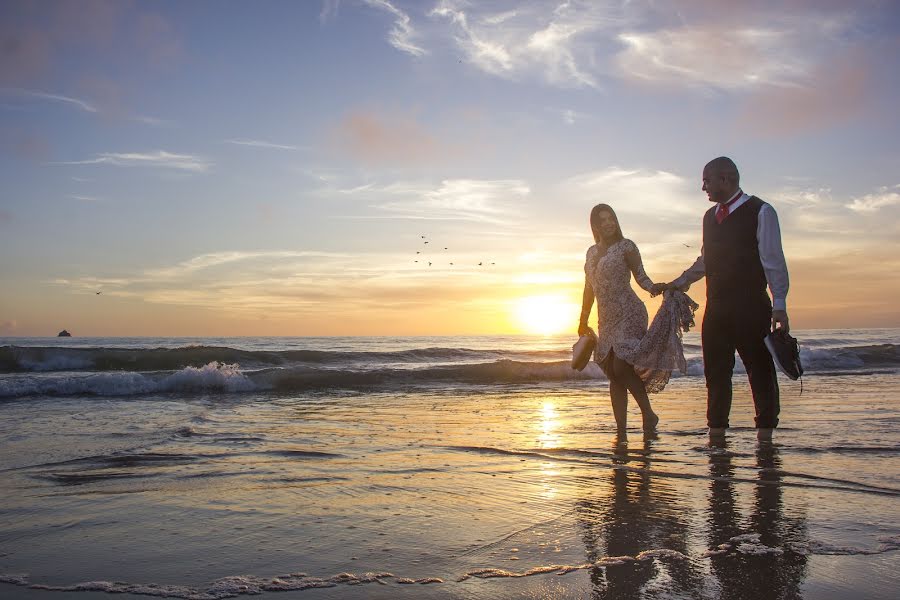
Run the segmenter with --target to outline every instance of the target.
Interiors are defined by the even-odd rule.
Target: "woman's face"
[[[614,236],[617,231],[617,227],[616,220],[610,212],[606,211],[603,211],[598,214],[598,221],[597,223],[600,234],[604,239],[608,239]]]

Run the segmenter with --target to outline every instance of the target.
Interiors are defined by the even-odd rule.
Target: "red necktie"
[[[742,197],[743,193],[739,191],[737,195],[725,204],[720,204],[717,209],[716,214],[716,220],[718,224],[722,223],[730,213],[730,206],[735,203],[738,199]]]

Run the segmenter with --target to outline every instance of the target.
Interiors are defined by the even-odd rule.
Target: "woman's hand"
[[[586,322],[580,322],[578,329],[578,336],[582,336],[589,333],[595,335],[593,331]]]

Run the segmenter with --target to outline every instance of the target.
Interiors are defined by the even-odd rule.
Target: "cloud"
[[[85,77],[80,80],[77,86],[80,91],[85,97],[79,97],[36,90],[17,88],[0,88],[0,95],[10,97],[22,99],[33,99],[51,102],[72,107],[80,111],[110,117],[123,117],[126,112],[123,107],[121,87],[110,80],[98,77]],[[154,126],[169,126],[172,122],[162,119],[140,115],[126,117],[130,120]],[[14,104],[9,108],[15,108]]]
[[[340,0],[323,0],[319,18],[320,22],[324,23],[336,17],[340,6]]]
[[[878,211],[883,208],[900,204],[900,185],[896,185],[892,188],[884,187],[879,188],[875,193],[867,194],[861,197],[857,197],[853,198],[851,203],[844,206],[858,213],[873,213]]]
[[[146,271],[146,278],[141,281],[156,280],[168,280],[179,279],[203,270],[228,264],[255,261],[277,261],[287,259],[310,258],[340,258],[345,255],[331,253],[303,251],[261,251],[257,252],[235,251],[203,254],[168,268]]]
[[[645,32],[627,32],[619,34],[618,38],[625,47],[616,57],[619,72],[624,78],[647,83],[679,86],[689,85],[726,90],[742,90],[766,85],[791,86],[807,74],[809,65],[793,47],[796,33],[769,28],[746,27],[727,30],[716,28],[686,27],[686,28]]]
[[[145,80],[141,65],[166,68],[176,63],[183,51],[182,37],[175,27],[164,17],[146,10],[147,4],[129,1],[109,0],[68,0],[52,2],[20,2],[4,3],[0,25],[0,86],[33,88],[50,78],[58,79],[61,75],[69,80],[77,80],[87,75],[107,71],[121,72],[121,64],[129,64],[129,80]],[[86,101],[61,95],[47,94],[46,98],[71,103],[89,112],[105,112],[105,107],[94,101]],[[90,65],[90,71],[74,69],[75,64]]]
[[[499,224],[508,224],[516,219],[516,209],[524,197],[529,196],[530,190],[526,183],[520,180],[481,180],[459,179],[442,181],[438,187],[432,188],[407,184],[394,184],[380,190],[380,195],[396,196],[398,199],[373,205],[378,209],[391,213],[397,218],[436,220],[457,220]],[[372,194],[374,190],[366,189],[363,193]]]
[[[143,123],[149,125],[157,127],[166,127],[174,125],[171,120],[147,116],[139,115],[131,117],[131,120]]]
[[[689,217],[694,225],[706,208],[698,184],[674,173],[641,169],[624,169],[620,167],[609,167],[604,169],[581,174],[565,180],[561,186],[571,201],[581,203],[607,203],[619,214],[655,214],[667,219]]]
[[[740,116],[740,122],[744,129],[754,135],[786,135],[837,124],[864,113],[868,99],[873,89],[872,65],[865,51],[857,49],[847,51],[842,55],[818,66],[800,85],[759,90],[745,98]]]
[[[421,56],[427,53],[425,50],[411,41],[418,35],[411,25],[410,17],[391,3],[386,0],[363,0],[367,5],[383,10],[391,14],[395,19],[393,27],[390,32],[388,38],[390,44],[399,50],[415,56]]]
[[[67,104],[85,112],[93,113],[97,113],[98,109],[93,105],[81,99],[62,95],[33,90],[13,88],[3,88],[0,92],[8,95],[23,96]]]
[[[366,162],[381,163],[419,163],[433,159],[442,151],[436,139],[417,122],[406,117],[393,118],[366,112],[357,112],[347,115],[339,125],[335,133],[335,140],[340,148],[355,158]]]
[[[233,139],[231,140],[226,140],[225,143],[229,144],[254,147],[289,150],[298,150],[298,146],[278,144],[266,141],[247,139]]]
[[[594,47],[586,35],[603,29],[610,24],[609,8],[595,4],[565,3],[555,6],[539,3],[519,6],[518,10],[495,13],[481,5],[466,5],[452,0],[442,0],[429,15],[450,24],[453,39],[469,63],[487,73],[512,79],[523,78],[539,78],[562,87],[598,87],[597,77],[589,71],[593,64]]]
[[[149,153],[99,153],[96,158],[78,161],[70,161],[51,163],[57,165],[73,165],[106,164],[127,167],[142,166],[198,172],[206,172],[213,164],[206,159],[190,155],[170,153],[165,151],[158,151]]]
[[[446,271],[426,270],[408,260],[408,256],[373,253],[354,255],[315,251],[286,251],[229,251],[204,254],[171,266],[147,270],[135,277],[85,277],[74,279],[57,279],[48,283],[68,288],[74,293],[88,295],[102,288],[104,296],[139,299],[149,303],[201,307],[248,315],[295,315],[307,313],[340,314],[358,314],[360,310],[385,313],[415,305],[428,305],[440,301],[472,298],[473,291],[472,277],[477,276],[476,284],[480,285],[489,274],[469,273],[470,277],[445,280]],[[367,291],[359,295],[347,295],[348,282]],[[445,282],[439,286],[435,283],[438,278]]]

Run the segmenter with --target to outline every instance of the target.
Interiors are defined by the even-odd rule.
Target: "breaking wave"
[[[279,367],[253,371],[243,370],[236,364],[225,364],[214,361],[200,367],[186,367],[173,373],[129,372],[14,374],[0,378],[0,398],[42,395],[51,396],[89,395],[96,396],[124,396],[160,393],[240,392],[273,391],[278,392],[411,386],[434,384],[519,384],[599,379],[604,377],[598,366],[591,365],[582,372],[574,371],[566,361],[548,363],[501,360],[497,362],[412,369],[391,369],[349,370],[308,367]]]

